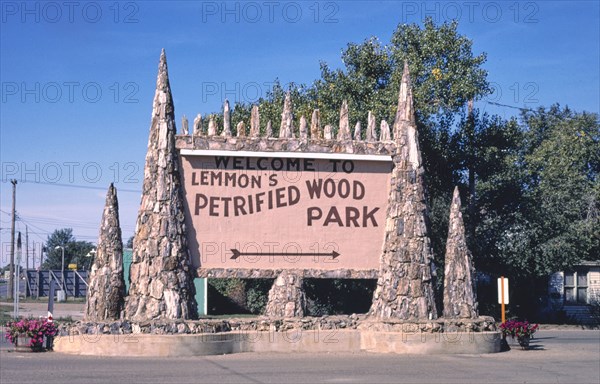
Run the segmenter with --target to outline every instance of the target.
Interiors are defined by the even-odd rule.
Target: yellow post
[[[505,307],[504,288],[504,276],[501,276],[501,288],[500,286],[501,294],[501,320],[503,324],[505,321]]]

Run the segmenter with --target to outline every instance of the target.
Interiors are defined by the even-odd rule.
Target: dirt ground
[[[75,321],[83,319],[83,312],[85,304],[84,302],[68,302],[56,303],[55,301],[54,306],[53,318],[57,320],[70,318]],[[19,315],[23,317],[31,317],[36,318],[41,316],[46,317],[48,313],[48,306],[47,302],[21,302],[19,305]],[[10,309],[10,316],[13,316],[13,304],[9,302],[0,302],[0,306],[4,309]]]

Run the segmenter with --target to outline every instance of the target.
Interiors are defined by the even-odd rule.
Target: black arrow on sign
[[[253,253],[243,253],[236,249],[230,249],[233,254],[230,259],[234,260],[242,256],[301,256],[299,257],[308,256],[330,256],[334,259],[341,255],[335,251],[327,253],[300,253],[296,252],[290,253],[263,253],[259,252]]]

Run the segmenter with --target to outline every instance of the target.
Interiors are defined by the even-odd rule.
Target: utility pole
[[[25,246],[26,270],[30,269],[29,268],[29,259],[28,234],[28,226],[26,226],[25,242]]]
[[[8,299],[12,299],[13,297],[12,287],[14,286],[14,277],[15,267],[14,263],[15,249],[15,231],[16,209],[16,190],[17,180],[12,178],[11,182],[13,187],[12,192],[12,210],[11,233],[10,260],[9,275],[9,288],[7,292]]]
[[[28,244],[29,246],[28,237],[28,226],[26,226],[25,243],[25,257],[26,261],[25,276],[26,280],[25,289],[25,297],[28,297],[29,285],[28,273],[29,265],[29,249]]]
[[[17,261],[15,270],[16,280],[14,286],[13,309],[13,317],[18,320],[19,317],[19,307],[20,285],[20,267],[22,251],[21,240],[21,232],[19,232],[17,242]]]

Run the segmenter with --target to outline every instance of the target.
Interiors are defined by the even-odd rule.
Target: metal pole
[[[14,297],[13,294],[12,289],[14,285],[14,264],[15,242],[15,231],[16,209],[16,190],[17,180],[12,178],[11,182],[13,186],[12,195],[12,209],[11,232],[10,260],[9,274],[9,285],[10,289],[7,289],[7,293],[8,299],[12,299]]]
[[[65,296],[67,295],[67,291],[65,285],[65,247],[59,247],[62,252],[62,262],[60,268],[61,281],[60,288],[65,294]]]
[[[28,244],[29,246],[28,237],[28,226],[26,226],[25,243],[25,256],[26,262],[25,275],[26,279],[25,290],[25,297],[28,297],[29,289],[29,280],[28,276],[29,264],[29,249]]]
[[[504,287],[504,276],[501,276],[501,320],[503,324],[505,321],[505,306]]]
[[[53,323],[54,302],[55,288],[55,281],[51,279],[49,287],[48,304],[48,309],[47,320],[49,323]],[[52,350],[53,340],[53,336],[48,336],[46,340],[46,347],[48,350]]]
[[[13,315],[15,319],[19,319],[19,297],[20,273],[19,269],[21,260],[21,234],[19,231],[17,241],[17,262],[15,268],[15,272],[16,278],[14,284],[14,288]]]
[[[64,292],[66,299],[66,291],[64,273],[64,246],[56,246],[55,249],[56,250],[60,248],[61,250],[62,259],[61,266],[61,291]]]
[[[64,247],[61,247],[62,253],[62,258],[61,271],[62,285],[62,289],[65,295],[65,299],[66,297],[66,290],[64,274]]]

